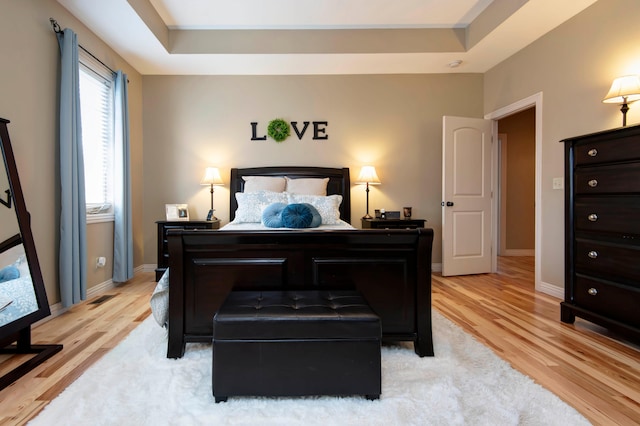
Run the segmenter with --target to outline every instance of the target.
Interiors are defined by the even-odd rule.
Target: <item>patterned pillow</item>
[[[297,194],[288,194],[288,201],[290,204],[297,203],[306,203],[310,204],[317,209],[322,219],[322,225],[334,225],[339,223],[340,219],[340,213],[339,208],[342,201],[342,196],[340,195],[321,196]]]
[[[261,191],[253,193],[237,193],[235,194],[238,204],[238,208],[236,211],[234,222],[239,223],[259,223],[262,219],[262,211],[271,204],[276,203],[287,203],[287,197],[286,193],[282,193],[267,191]]]

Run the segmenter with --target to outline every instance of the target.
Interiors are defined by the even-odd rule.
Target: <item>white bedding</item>
[[[157,284],[151,297],[150,303],[153,316],[160,326],[165,327],[168,323],[169,291],[169,269],[167,269]],[[316,228],[293,229],[291,228],[270,228],[265,226],[261,223],[244,223],[232,222],[222,227],[216,232],[225,231],[263,230],[276,231],[293,231],[314,232],[328,230],[347,230],[355,228],[345,221],[339,220],[338,224],[330,225],[322,225]]]

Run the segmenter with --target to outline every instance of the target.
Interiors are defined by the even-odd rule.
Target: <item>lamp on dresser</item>
[[[213,195],[214,197],[214,186],[220,186],[224,184],[220,175],[218,168],[212,167],[206,168],[204,179],[203,177],[200,183],[202,185],[210,185],[210,194],[211,200],[210,209],[207,216],[207,221],[215,221],[219,220],[214,216]]]
[[[366,213],[363,219],[370,219],[373,217],[369,215],[369,185],[377,185],[381,183],[378,177],[374,166],[363,166],[357,179],[356,184],[366,184]]]
[[[614,103],[621,104],[621,111],[623,115],[623,127],[626,126],[626,115],[629,109],[628,104],[637,100],[640,100],[640,75],[629,75],[617,78],[615,78],[609,91],[602,102],[605,103]]]

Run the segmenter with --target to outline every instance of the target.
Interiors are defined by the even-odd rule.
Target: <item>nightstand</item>
[[[410,229],[423,228],[426,220],[422,219],[374,219],[376,218],[368,219],[362,218],[361,221],[363,229]]]
[[[160,279],[168,267],[169,261],[169,257],[167,239],[167,231],[171,229],[191,230],[204,229],[219,229],[220,225],[220,220],[214,221],[157,221],[157,268],[155,269],[156,277],[156,282]]]

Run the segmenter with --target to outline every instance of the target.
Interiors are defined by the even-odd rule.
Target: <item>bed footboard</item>
[[[178,358],[183,356],[187,342],[210,342],[212,337],[212,318],[231,290],[355,289],[359,291],[381,319],[383,341],[413,341],[416,354],[423,356],[433,356],[431,316],[431,268],[433,229],[407,230],[270,231],[193,231],[173,230],[168,233],[170,280],[169,303],[169,336],[167,358]]]

